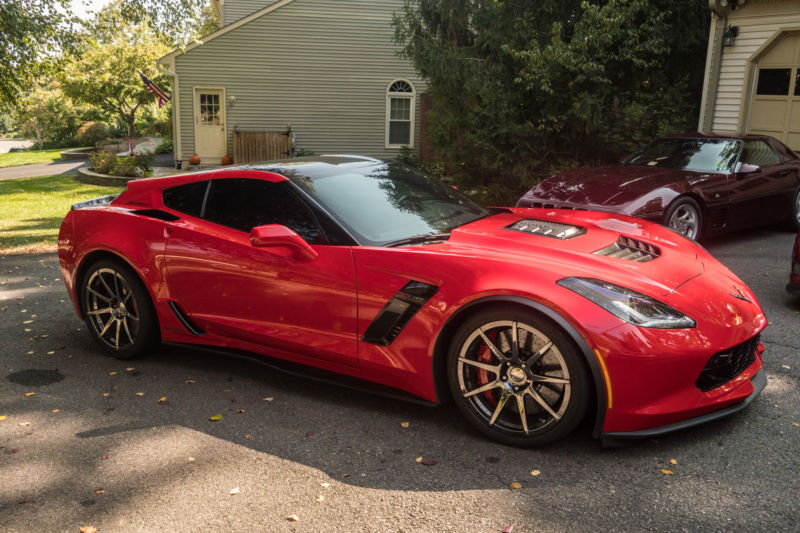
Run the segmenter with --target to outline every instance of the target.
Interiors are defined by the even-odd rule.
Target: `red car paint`
[[[794,152],[772,137],[753,135],[744,136],[688,134],[670,137],[696,139],[764,140],[771,144],[780,159],[779,164],[759,169],[754,172],[727,173],[701,172],[653,166],[621,164],[577,169],[554,175],[544,180],[522,196],[517,203],[517,207],[540,207],[595,210],[623,214],[662,223],[670,204],[680,197],[688,196],[698,201],[703,212],[702,236],[706,236],[749,227],[777,222],[788,218],[800,186],[800,160]]]
[[[122,195],[108,205],[71,210],[64,220],[59,236],[59,260],[67,288],[80,316],[76,288],[82,267],[99,254],[112,254],[132,267],[141,278],[153,301],[163,341],[231,348],[284,359],[393,387],[433,403],[441,401],[436,360],[446,348],[447,328],[480,302],[517,300],[535,305],[571,329],[585,346],[603,356],[612,391],[607,390],[599,371],[593,373],[598,406],[596,435],[655,429],[737,404],[755,393],[751,379],[762,369],[761,345],[753,363],[728,383],[704,393],[694,383],[710,356],[753,338],[768,325],[757,300],[743,282],[700,247],[669,230],[640,219],[609,213],[547,209],[511,209],[457,228],[444,243],[398,247],[309,245],[317,257],[301,261],[278,249],[253,247],[247,234],[177,212],[164,205],[161,190],[175,185],[213,178],[246,177],[280,183],[286,177],[246,167],[134,181]],[[556,282],[571,275],[610,281],[656,298],[696,320],[697,328],[675,330],[642,328],[621,320]],[[376,315],[410,278],[440,288],[387,347],[361,340]],[[581,237],[563,240],[506,230],[506,226],[527,218],[577,225],[587,230]],[[642,263],[593,253],[617,242],[622,234],[660,247],[660,258]],[[170,309],[169,302],[176,302],[206,334],[198,337],[186,329]],[[162,220],[135,212],[144,208],[174,215],[177,220]]]

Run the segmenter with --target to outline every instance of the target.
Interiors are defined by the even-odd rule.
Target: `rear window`
[[[201,217],[205,196],[209,181],[203,181],[190,183],[163,190],[163,201],[165,206],[180,212],[196,217]]]

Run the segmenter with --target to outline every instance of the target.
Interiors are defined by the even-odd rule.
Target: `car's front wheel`
[[[787,223],[788,228],[793,231],[797,231],[800,227],[800,187],[797,187],[793,198]]]
[[[587,370],[576,347],[563,331],[547,320],[530,311],[493,309],[476,314],[462,324],[454,336],[448,355],[448,374],[450,389],[456,403],[469,422],[485,434],[503,443],[527,447],[544,445],[563,438],[576,428],[586,413],[590,388]]]
[[[136,274],[128,267],[113,261],[99,261],[90,266],[83,277],[81,286],[83,315],[91,334],[108,355],[121,359],[130,359],[153,347],[158,340],[158,324],[148,293]]]
[[[689,197],[679,197],[671,203],[664,217],[664,225],[665,225],[690,239],[697,240],[702,230],[703,216],[701,208],[697,201]]]

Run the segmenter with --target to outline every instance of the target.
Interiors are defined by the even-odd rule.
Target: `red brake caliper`
[[[478,357],[478,361],[489,364],[494,362],[494,357],[489,347],[484,343],[479,350]],[[478,385],[482,386],[492,381],[489,371],[482,369],[477,369],[476,373]],[[483,393],[487,399],[495,406],[497,403],[496,394],[494,389],[492,389]],[[488,334],[487,337],[494,343],[497,337],[497,331]],[[493,379],[499,379],[498,375]]]

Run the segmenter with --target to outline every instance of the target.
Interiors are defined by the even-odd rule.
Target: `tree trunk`
[[[132,115],[125,118],[128,125],[128,137],[133,138],[131,137],[135,137],[135,131],[134,116]]]

